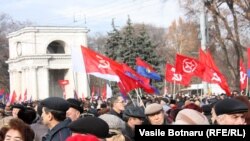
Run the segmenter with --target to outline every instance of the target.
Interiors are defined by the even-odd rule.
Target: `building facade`
[[[77,48],[80,52],[80,45],[87,45],[87,34],[88,30],[86,28],[70,27],[27,27],[14,32],[13,32],[8,35],[9,43],[9,59],[5,62],[9,64],[10,87],[10,92],[12,95],[15,90],[17,97],[25,97],[24,94],[27,90],[27,96],[26,100],[30,99],[35,100],[40,100],[49,97],[54,96],[63,97],[65,93],[66,98],[74,97],[74,91],[76,91],[79,97],[85,96],[86,97],[89,93],[89,89],[86,72],[77,72],[73,71],[72,63],[71,58],[71,52],[72,48]],[[61,81],[59,80],[68,81],[64,88],[64,91],[57,81]]]

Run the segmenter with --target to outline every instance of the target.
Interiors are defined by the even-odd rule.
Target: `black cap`
[[[17,108],[23,110],[25,109],[25,106],[21,104],[15,103],[17,104],[15,104],[11,107],[11,111],[13,108]]]
[[[97,136],[99,138],[105,138],[110,137],[109,132],[109,127],[107,123],[103,120],[99,118],[95,117],[90,117],[90,116],[88,117],[80,118],[75,121],[71,122],[68,126],[72,132],[84,134],[91,134]]]
[[[27,107],[25,109],[21,109],[18,113],[18,118],[23,120],[26,124],[32,124],[35,119],[37,115],[36,116],[36,112],[33,108]]]
[[[248,111],[248,108],[246,104],[236,99],[232,98],[227,98],[229,99],[225,99],[220,101],[215,104],[215,112],[217,115],[228,114],[244,113]]]
[[[68,102],[70,107],[71,107],[77,110],[81,113],[83,113],[83,105],[82,107],[83,104],[79,101],[75,99],[71,98],[67,99]]]
[[[131,105],[131,106],[126,107],[125,112],[124,110],[124,114],[130,117],[131,117],[145,118],[145,116],[143,108],[136,106]]]
[[[46,107],[50,109],[59,111],[66,112],[69,108],[69,103],[65,100],[63,98],[57,97],[51,97],[47,98],[41,101],[41,103],[42,107]]]

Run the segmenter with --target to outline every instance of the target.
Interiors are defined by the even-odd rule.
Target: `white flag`
[[[110,84],[106,84],[106,92],[107,90],[106,95],[107,93],[106,97],[107,99],[112,97],[112,90],[110,86],[108,85]]]
[[[80,47],[72,47],[71,50],[71,56],[73,71],[76,72],[84,72],[84,63],[82,54],[81,49]]]

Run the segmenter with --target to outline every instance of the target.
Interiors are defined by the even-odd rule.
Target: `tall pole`
[[[206,48],[208,40],[207,24],[207,17],[205,7],[205,0],[202,0],[201,16],[200,17],[200,27],[201,43],[201,48],[204,52],[206,49]],[[203,90],[204,88],[204,94],[207,94],[208,92],[208,83],[203,81],[202,83],[204,87]]]

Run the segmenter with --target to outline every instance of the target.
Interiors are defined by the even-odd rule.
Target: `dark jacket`
[[[48,132],[42,139],[42,141],[65,141],[67,137],[69,137],[71,134],[71,132],[69,128],[67,127],[68,125],[71,121],[70,119],[65,119],[65,120],[56,125],[55,127],[48,131]]]
[[[134,139],[135,135],[134,131],[127,123],[125,125],[125,129],[122,129],[122,134],[128,137],[130,137],[128,138],[132,141],[136,140]]]
[[[43,136],[46,135],[47,131],[48,133],[48,127],[46,127],[46,126],[42,124],[42,122],[41,117],[37,122],[30,125],[30,126],[33,130],[35,133],[35,137],[34,141],[41,141]]]
[[[120,119],[124,119],[122,117],[122,113],[118,113],[114,110],[111,108],[111,110],[107,113],[113,115],[114,115],[120,118]]]

